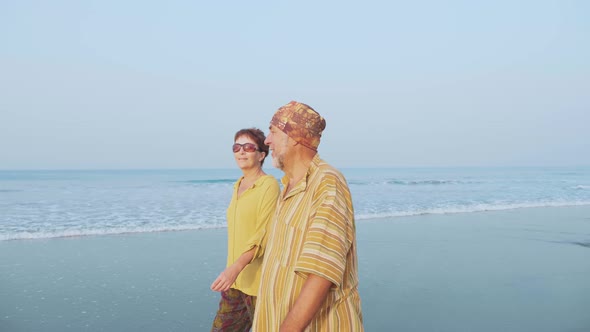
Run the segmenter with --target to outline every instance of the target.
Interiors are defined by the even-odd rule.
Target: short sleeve
[[[295,271],[300,274],[312,273],[328,280],[337,286],[341,286],[344,276],[348,252],[351,246],[352,240],[353,215],[349,192],[344,182],[336,176],[328,173],[322,180],[317,190],[317,197],[313,200],[317,203],[317,208],[307,228],[303,247],[295,267]]]

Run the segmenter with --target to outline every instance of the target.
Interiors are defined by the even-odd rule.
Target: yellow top
[[[358,274],[354,214],[351,197],[346,181],[340,172],[320,159],[316,154],[305,177],[287,194],[284,189],[277,205],[274,217],[269,225],[268,243],[262,268],[261,283],[257,300],[252,332],[270,332],[277,331],[298,297],[309,273],[325,278],[333,283],[326,299],[305,331],[321,331],[356,332],[363,331],[361,305],[358,289]],[[281,180],[285,189],[289,179],[285,177]]]
[[[274,212],[279,193],[279,183],[272,175],[266,175],[259,178],[253,185],[238,197],[238,189],[243,177],[235,183],[232,198],[226,213],[228,230],[228,245],[227,266],[231,265],[244,253],[256,246],[258,247],[251,263],[247,265],[237,278],[232,288],[239,290],[248,295],[256,296],[258,291],[260,276],[260,269],[264,250],[262,242],[266,232],[266,226]]]

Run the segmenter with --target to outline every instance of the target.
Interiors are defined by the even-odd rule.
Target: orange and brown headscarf
[[[326,123],[323,117],[308,105],[294,101],[292,101],[287,104],[279,108],[273,117],[270,123],[278,128],[290,137],[301,144],[315,151],[319,145],[322,132],[326,128]]]

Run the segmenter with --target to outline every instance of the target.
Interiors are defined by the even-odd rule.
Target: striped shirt
[[[252,332],[265,332],[278,331],[281,324],[293,306],[309,273],[311,273],[331,281],[333,285],[320,309],[305,331],[363,331],[361,306],[358,290],[358,274],[354,214],[350,192],[345,179],[340,172],[320,159],[316,154],[305,177],[288,193],[283,189],[270,228],[268,242],[263,262],[261,280]],[[287,187],[288,177],[282,178],[283,188]]]

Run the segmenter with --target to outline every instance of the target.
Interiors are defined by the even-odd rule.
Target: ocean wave
[[[469,183],[464,181],[450,180],[398,180],[391,180],[386,182],[389,184],[406,185],[435,185],[456,184],[465,184]]]
[[[206,225],[189,224],[185,225],[139,226],[94,228],[90,229],[78,229],[47,231],[16,231],[0,233],[0,241],[21,240],[29,240],[94,236],[117,235],[143,233],[151,233],[183,231],[226,228],[225,224],[208,224]],[[590,201],[574,201],[570,202],[556,201],[551,202],[530,202],[506,204],[477,204],[466,206],[453,206],[437,208],[411,209],[413,210],[355,214],[355,220],[366,220],[401,217],[424,215],[439,215],[448,214],[471,213],[490,211],[499,211],[526,208],[581,206],[590,205]]]
[[[573,188],[573,189],[580,190],[586,190],[590,189],[590,185],[578,185],[574,187]]]
[[[386,180],[374,181],[365,181],[353,180],[349,181],[349,185],[368,185],[366,186],[375,185],[397,185],[408,186],[431,185],[446,185],[469,184],[479,183],[475,181],[453,180],[436,179],[418,180],[409,180],[391,179]]]
[[[355,220],[364,220],[388,218],[402,217],[423,215],[470,213],[492,211],[499,211],[516,209],[527,208],[554,207],[581,206],[590,205],[590,201],[578,201],[576,202],[537,202],[525,203],[503,204],[479,204],[467,206],[460,206],[440,208],[428,208],[420,210],[399,211],[368,214],[361,214],[355,215]]]
[[[17,232],[0,234],[0,241],[21,240],[32,240],[58,238],[85,237],[90,236],[119,235],[127,234],[148,233],[153,233],[181,231],[225,228],[225,226],[215,225],[181,225],[183,226],[149,227],[135,227],[113,228],[96,229],[76,230],[51,231],[47,232]]]
[[[193,180],[179,181],[183,183],[200,184],[218,184],[222,183],[222,184],[226,183],[230,183],[231,184],[235,183],[237,179],[211,179],[207,180]]]
[[[0,189],[0,193],[9,193],[20,192],[23,190],[7,189]]]

